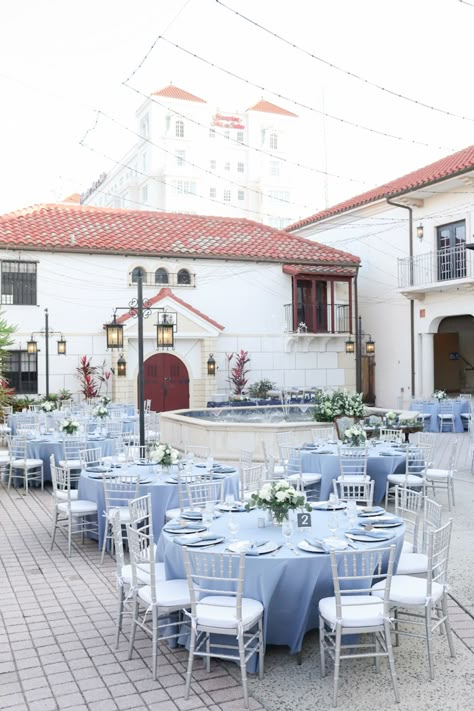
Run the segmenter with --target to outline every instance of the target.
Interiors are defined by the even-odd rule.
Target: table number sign
[[[303,512],[301,513],[297,513],[297,527],[300,528],[311,528],[312,524],[311,515],[312,514],[307,512]]]

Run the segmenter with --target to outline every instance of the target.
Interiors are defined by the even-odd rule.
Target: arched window
[[[177,120],[175,126],[175,133],[176,137],[184,137],[184,122],[181,120]]]
[[[177,279],[177,283],[180,284],[188,285],[191,283],[191,279],[189,271],[186,269],[182,269],[178,271]]]
[[[146,273],[144,268],[140,266],[134,268],[132,272],[131,279],[132,283],[137,283],[139,274],[141,273],[143,277],[143,282],[145,279]]]
[[[271,149],[278,149],[278,135],[275,133],[271,133],[269,138],[270,148]]]
[[[155,271],[155,283],[158,284],[168,284],[169,280],[168,274],[167,270],[163,268],[160,268]]]

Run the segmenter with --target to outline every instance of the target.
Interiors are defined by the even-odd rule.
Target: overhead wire
[[[414,104],[423,108],[440,113],[447,116],[465,121],[474,122],[474,118],[466,116],[438,107],[428,104],[424,102],[383,86],[358,74],[340,66],[301,47],[295,43],[236,10],[220,0],[216,0],[217,4],[249,23],[260,30],[270,35],[294,49],[334,70],[344,74],[394,97]]]

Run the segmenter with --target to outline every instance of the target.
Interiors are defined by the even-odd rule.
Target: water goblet
[[[228,524],[228,529],[230,536],[230,541],[234,543],[237,539],[237,537],[239,530],[239,526],[237,518],[234,514],[230,513]]]
[[[226,494],[225,497],[225,503],[228,507],[231,510],[235,503],[235,498],[234,494]]]
[[[333,509],[329,514],[327,524],[327,526],[331,534],[328,538],[325,539],[329,545],[334,544],[338,542],[336,535],[335,535],[339,528],[339,524],[337,512]]]
[[[349,500],[347,504],[346,512],[348,521],[348,526],[352,528],[355,527],[358,521],[357,514],[357,509],[356,502]]]
[[[214,518],[214,502],[207,502],[202,512],[202,522],[204,526],[206,526],[209,532]]]

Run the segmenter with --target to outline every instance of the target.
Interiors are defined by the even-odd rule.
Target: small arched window
[[[140,274],[141,272],[144,282],[146,273],[144,268],[140,266],[134,268],[132,272],[131,279],[132,283],[137,283],[139,274]]]
[[[275,133],[271,133],[269,138],[270,148],[271,149],[278,149],[278,135]]]
[[[183,285],[188,285],[191,283],[191,279],[189,271],[186,269],[182,269],[178,271],[177,278],[177,283]]]
[[[168,284],[169,280],[168,274],[167,270],[163,268],[160,268],[155,271],[155,283],[158,284]]]
[[[181,120],[177,120],[175,126],[175,133],[176,137],[184,137],[184,122]]]

